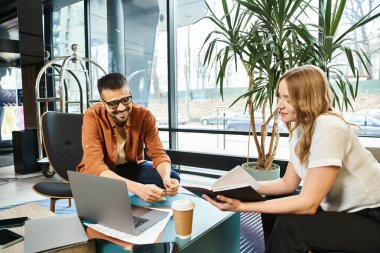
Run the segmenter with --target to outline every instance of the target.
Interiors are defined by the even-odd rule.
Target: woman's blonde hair
[[[297,143],[295,152],[302,164],[306,163],[309,157],[310,153],[311,140],[313,131],[313,126],[316,119],[319,115],[326,113],[338,115],[332,112],[332,104],[333,98],[329,83],[325,74],[320,68],[312,65],[305,65],[291,69],[282,75],[277,85],[277,93],[279,84],[284,79],[286,82],[289,93],[289,102],[294,108],[296,112],[296,120],[294,124],[286,123],[291,137],[293,132],[296,127],[301,126],[303,130],[303,136]]]

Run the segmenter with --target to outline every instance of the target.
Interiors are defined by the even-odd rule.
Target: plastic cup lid
[[[195,205],[193,201],[189,199],[184,199],[180,200],[174,200],[171,206],[172,209],[180,211],[186,211],[194,209]]]

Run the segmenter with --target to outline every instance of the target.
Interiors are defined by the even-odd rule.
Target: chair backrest
[[[380,148],[378,147],[367,147],[367,151],[368,149],[379,163],[380,161]]]
[[[83,156],[83,152],[81,139],[83,118],[83,114],[76,114],[56,112],[51,111],[43,114],[41,119],[42,123],[42,133],[45,151],[51,165],[59,176],[68,181],[67,171],[70,170],[75,171]]]

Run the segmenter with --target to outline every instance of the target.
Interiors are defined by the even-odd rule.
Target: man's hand
[[[162,162],[164,163],[160,163],[156,168],[157,171],[160,175],[163,180],[163,184],[165,188],[166,194],[169,196],[174,196],[178,192],[179,184],[178,180],[174,179],[175,178],[170,178],[171,172],[171,164],[168,162]]]
[[[162,199],[165,195],[165,194],[164,190],[153,184],[147,184],[145,185],[141,185],[136,192],[137,195],[142,199],[147,202],[154,202],[162,200]]]
[[[179,183],[177,179],[171,178],[165,178],[163,181],[163,182],[166,192],[167,195],[172,196],[176,195],[178,191],[179,185]]]

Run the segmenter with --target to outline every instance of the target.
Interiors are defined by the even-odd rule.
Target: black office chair
[[[83,115],[57,112],[47,112],[42,115],[42,132],[44,148],[51,166],[52,166],[58,176],[59,175],[63,180],[63,182],[39,182],[33,186],[33,190],[38,193],[45,196],[50,197],[50,210],[55,213],[55,202],[60,199],[68,199],[70,207],[71,205],[72,194],[67,173],[68,170],[75,171],[82,158],[83,152],[81,142],[81,135],[83,119]]]

